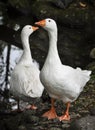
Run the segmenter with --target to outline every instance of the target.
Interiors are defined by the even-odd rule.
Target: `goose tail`
[[[88,70],[82,70],[79,68],[76,69],[83,75],[83,80],[84,78],[85,82],[88,82],[90,79],[92,71]]]

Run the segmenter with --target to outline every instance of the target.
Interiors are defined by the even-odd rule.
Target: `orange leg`
[[[69,110],[70,106],[70,102],[67,103],[67,108],[65,114],[60,117],[59,118],[60,121],[65,120],[69,121],[70,119]]]
[[[33,104],[34,105],[29,105],[25,108],[24,109],[20,109],[20,107],[19,102],[20,102],[18,98],[17,101],[17,109],[11,111],[14,112],[22,112],[26,109],[35,110],[38,108]]]
[[[25,108],[27,109],[36,110],[37,108],[34,104],[33,105],[29,105]]]
[[[54,105],[54,99],[51,99],[51,109],[45,113],[44,112],[43,117],[47,117],[49,119],[53,119],[57,117],[57,116]]]

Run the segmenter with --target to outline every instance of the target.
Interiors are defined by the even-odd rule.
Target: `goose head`
[[[32,33],[38,29],[38,27],[33,26],[29,25],[25,25],[27,26],[24,26],[21,32],[22,37],[23,36],[25,36],[29,37]]]
[[[42,27],[46,30],[49,31],[53,31],[57,30],[57,26],[55,21],[52,19],[49,18],[45,19],[35,23],[37,25]]]

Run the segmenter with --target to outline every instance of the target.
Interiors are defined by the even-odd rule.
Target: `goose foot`
[[[26,109],[35,110],[38,108],[33,104],[34,105],[28,105],[26,108]]]
[[[57,116],[54,105],[54,100],[55,99],[51,98],[51,109],[45,113],[44,112],[43,117],[47,117],[49,119],[47,120],[57,118]]]
[[[67,108],[65,114],[60,117],[59,118],[60,121],[65,120],[65,121],[69,121],[70,119],[69,110],[70,106],[70,102],[67,102]]]
[[[54,108],[52,108],[41,116],[46,117],[49,119],[47,120],[57,118],[57,116],[56,112]]]
[[[59,117],[59,120],[62,121],[69,121],[70,119],[70,114],[69,116],[66,112],[66,114]]]

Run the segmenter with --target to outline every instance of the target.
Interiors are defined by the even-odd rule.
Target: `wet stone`
[[[73,129],[80,130],[95,130],[95,116],[91,116],[89,115],[87,116],[86,116],[82,118],[75,120],[77,121],[72,122],[71,127],[70,125],[70,130],[75,130]]]
[[[64,120],[60,122],[64,123],[62,124],[67,124],[71,122],[69,121]]]
[[[36,111],[37,110],[26,110],[26,112],[25,110],[23,114],[26,115],[35,115]]]
[[[52,127],[50,128],[48,129],[50,130],[63,130],[60,128]]]
[[[27,129],[24,125],[20,125],[18,128],[18,130],[27,130]]]
[[[95,108],[91,108],[90,110],[90,114],[95,116]]]
[[[32,129],[30,130],[44,130],[43,126],[37,126]]]
[[[70,124],[64,124],[63,123],[62,128],[69,128],[70,126]]]
[[[34,118],[35,111],[29,110],[25,110],[27,111],[23,112],[22,116],[21,116],[23,121],[26,122],[30,123],[31,122],[35,119]]]
[[[56,118],[54,119],[53,120],[54,124],[55,123],[59,122],[59,120],[60,119]]]
[[[30,123],[38,123],[39,121],[39,117],[35,116],[31,116],[31,115],[25,119],[25,122]]]
[[[81,117],[79,113],[75,114],[77,113],[72,112],[71,115],[71,119],[75,119]]]

